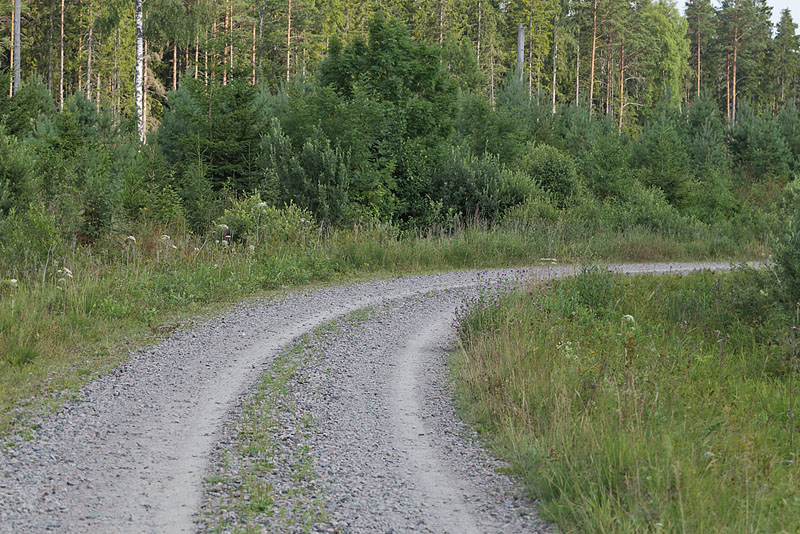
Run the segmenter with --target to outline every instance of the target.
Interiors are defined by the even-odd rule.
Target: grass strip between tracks
[[[541,499],[542,518],[557,523],[566,532],[800,532],[800,485],[798,409],[798,315],[782,299],[773,273],[741,268],[726,274],[702,273],[679,276],[619,276],[588,266],[576,278],[540,283],[521,291],[490,288],[459,311],[459,349],[451,356],[462,414],[480,430],[492,448],[512,465],[533,496]]]

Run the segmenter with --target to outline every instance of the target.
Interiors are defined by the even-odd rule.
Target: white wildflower
[[[631,326],[635,326],[636,322],[634,317],[631,315],[625,314],[622,318],[623,321]]]
[[[6,283],[10,288],[16,288],[18,285],[18,280],[13,278],[7,280]]]
[[[257,209],[264,209],[267,207],[267,203],[262,201],[263,202],[259,202],[256,206]]]
[[[219,230],[223,232],[227,232],[229,229],[229,227],[225,224],[220,224],[217,226]]]
[[[250,253],[254,253],[255,251],[255,246],[251,244],[251,245],[248,246],[248,250]]]
[[[171,239],[169,235],[164,234],[159,238],[163,241],[169,241]]]
[[[178,247],[177,246],[173,244],[171,247],[173,250],[178,250]]]
[[[134,244],[136,244],[137,240],[136,239],[133,235],[128,235],[130,236],[127,236],[126,240],[131,242]]]

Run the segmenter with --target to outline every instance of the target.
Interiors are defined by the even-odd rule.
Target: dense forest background
[[[0,1],[2,43],[0,119],[0,251],[4,272],[17,276],[40,268],[56,250],[122,238],[143,221],[202,235],[222,224],[234,242],[246,240],[256,206],[297,205],[324,228],[380,223],[407,232],[477,223],[571,221],[582,224],[588,234],[600,228],[622,233],[637,228],[682,239],[708,238],[730,253],[747,240],[767,243],[792,215],[797,188],[787,186],[800,168],[800,115],[794,103],[800,89],[800,37],[788,9],[774,28],[765,0],[690,0],[682,16],[671,2],[612,0],[568,1],[409,0],[357,1],[267,0],[34,1],[23,2],[17,18],[12,1]],[[14,25],[20,28],[19,52],[14,53]],[[524,46],[518,51],[518,32],[524,33]],[[137,33],[137,9],[141,9],[141,31]]]

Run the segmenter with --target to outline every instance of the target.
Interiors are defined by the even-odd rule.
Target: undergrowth
[[[456,269],[529,265],[544,257],[570,262],[590,254],[600,258],[632,261],[760,256],[765,252],[760,240],[736,244],[704,234],[682,239],[635,226],[623,234],[567,219],[548,221],[521,217],[494,227],[478,223],[425,232],[401,232],[394,226],[376,223],[335,230],[318,226],[310,213],[291,205],[279,210],[266,205],[257,195],[234,202],[210,233],[203,236],[144,223],[107,236],[92,246],[46,238],[34,248],[25,249],[24,228],[19,229],[16,256],[0,255],[0,434],[12,429],[35,413],[45,411],[69,398],[81,384],[114,366],[131,351],[182,326],[187,318],[246,297],[303,285],[367,277]],[[55,222],[42,219],[41,225],[50,228]]]
[[[533,497],[541,499],[541,514],[568,532],[798,532],[800,525],[799,469],[800,437],[797,418],[798,320],[772,272],[742,268],[728,274],[700,273],[681,276],[619,276],[596,267],[586,267],[574,278],[536,284],[524,291],[494,292],[460,309],[458,326],[462,348],[452,355],[462,412],[481,430],[493,448],[510,461]]]

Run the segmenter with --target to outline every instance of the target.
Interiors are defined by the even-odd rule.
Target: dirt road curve
[[[347,438],[341,454],[315,459],[330,474],[364,474],[348,486],[331,482],[332,523],[339,531],[366,532],[378,525],[387,530],[396,521],[414,521],[420,531],[482,532],[503,530],[501,513],[494,522],[482,523],[476,517],[485,516],[483,499],[493,499],[470,474],[470,456],[452,443],[452,410],[437,409],[432,413],[426,402],[448,403],[447,399],[429,400],[442,392],[426,382],[442,374],[442,358],[457,300],[475,290],[475,272],[401,278],[290,294],[281,299],[242,306],[189,332],[180,332],[150,350],[134,355],[109,375],[96,380],[81,390],[80,399],[41,423],[31,439],[0,449],[0,533],[44,532],[157,533],[196,532],[196,521],[203,497],[203,481],[212,454],[232,410],[280,350],[302,334],[353,311],[394,302],[404,302],[361,329],[332,344],[331,365],[355,366],[353,372],[334,373],[335,383],[328,387],[340,396],[335,413],[321,422],[333,426],[320,434],[331,441],[347,429],[347,421],[356,418],[374,422],[374,432]],[[625,273],[684,272],[700,269],[728,269],[728,263],[623,265],[612,268]],[[361,504],[350,498],[338,498],[337,493],[378,474],[383,493],[371,504],[368,490]],[[484,273],[483,280],[525,275],[537,279],[563,276],[574,272],[572,268],[553,267],[514,271]],[[346,448],[366,450],[363,464],[347,466],[354,453]],[[358,517],[386,513],[385,522],[359,522]],[[384,384],[370,399],[360,397],[372,384]],[[527,530],[535,521],[530,519],[519,527]],[[363,445],[374,437],[376,445]]]

